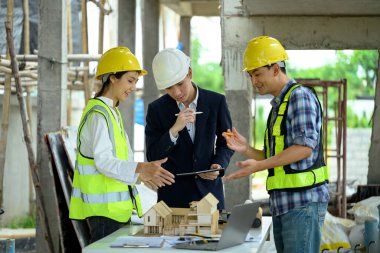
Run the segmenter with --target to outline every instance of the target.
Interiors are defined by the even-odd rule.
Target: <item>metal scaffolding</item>
[[[325,158],[327,163],[328,158],[335,158],[337,165],[337,175],[336,190],[333,194],[332,198],[335,202],[338,216],[346,218],[347,205],[346,190],[346,157],[347,135],[347,83],[346,79],[331,81],[315,79],[296,79],[297,83],[315,88],[323,108],[323,125],[324,147]],[[332,134],[333,139],[335,136],[336,143],[336,147],[329,147],[328,143],[329,139],[328,138],[329,128],[333,128],[336,130]],[[337,92],[334,96],[330,96],[332,92],[328,92],[335,88]]]

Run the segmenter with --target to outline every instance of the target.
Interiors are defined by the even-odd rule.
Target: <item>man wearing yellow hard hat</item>
[[[166,162],[166,158],[157,161],[134,163],[132,150],[130,146],[128,136],[124,130],[122,118],[117,107],[119,103],[127,99],[130,93],[134,92],[139,77],[147,74],[146,70],[142,69],[136,57],[125,47],[115,47],[104,53],[99,61],[96,74],[96,78],[102,82],[102,86],[93,99],[89,100],[83,113],[78,130],[76,166],[74,172],[73,186],[70,203],[70,211],[69,215],[71,219],[87,220],[90,231],[90,242],[96,241],[118,229],[129,221],[134,208],[141,218],[142,214],[141,201],[135,185],[138,178],[151,187],[156,188],[174,183],[174,175],[161,167],[162,163]]]
[[[268,176],[266,184],[270,197],[270,207],[273,219],[273,231],[277,252],[306,253],[320,252],[321,230],[326,212],[329,199],[328,186],[328,172],[324,160],[322,130],[322,111],[320,103],[313,89],[301,86],[287,76],[285,62],[289,57],[279,41],[274,38],[266,36],[252,38],[247,45],[244,56],[244,71],[248,73],[252,85],[260,95],[269,94],[275,96],[271,101],[272,108],[268,118],[264,141],[264,150],[260,150],[250,147],[246,139],[233,127],[230,134],[224,134],[228,147],[247,156],[248,160],[238,162],[239,170],[225,177],[225,181],[231,180],[247,176],[259,171],[268,170]]]

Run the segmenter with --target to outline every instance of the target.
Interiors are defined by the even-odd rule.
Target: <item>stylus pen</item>
[[[198,114],[202,114],[204,112],[199,111],[191,113],[194,115]],[[180,114],[178,113],[176,114],[174,115],[177,116]]]

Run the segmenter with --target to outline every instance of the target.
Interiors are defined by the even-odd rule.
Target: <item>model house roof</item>
[[[172,212],[172,215],[188,215],[189,211],[189,208],[171,208]]]
[[[172,212],[171,208],[168,207],[164,201],[161,201],[159,202],[153,206],[152,205],[152,209],[154,209],[160,216],[164,218],[172,213]]]
[[[203,202],[204,201],[208,203],[212,206],[216,206],[219,202],[219,201],[213,194],[209,193],[206,196],[200,200],[199,202]]]

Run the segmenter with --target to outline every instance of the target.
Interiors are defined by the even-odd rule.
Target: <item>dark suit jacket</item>
[[[198,87],[199,94],[197,104],[197,111],[202,111],[203,114],[196,115],[194,144],[192,141],[186,127],[180,132],[176,144],[171,141],[169,133],[169,129],[173,126],[176,120],[175,114],[179,112],[178,103],[167,94],[149,104],[146,119],[146,126],[145,130],[146,140],[146,153],[148,161],[152,161],[168,157],[168,161],[162,166],[173,174],[191,172],[205,170],[210,168],[211,164],[218,164],[225,168],[228,166],[233,151],[228,148],[222,133],[232,126],[230,114],[227,105],[225,97],[217,93],[202,89]],[[221,178],[225,173],[220,172],[220,176],[215,180],[205,180],[197,176],[175,177],[176,182],[172,185],[159,188],[158,193],[158,201],[162,200],[170,207],[184,207],[188,208],[191,201],[198,201],[210,192],[219,200],[218,209],[224,209],[224,201],[223,184]]]

